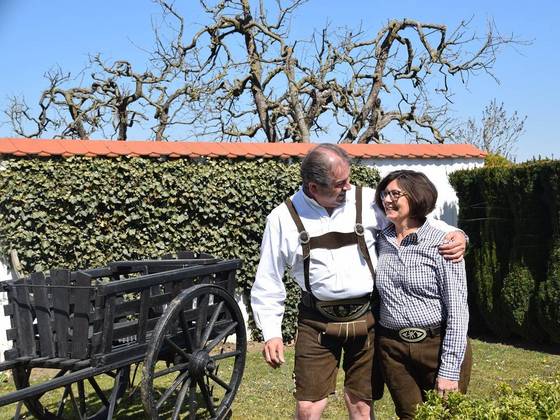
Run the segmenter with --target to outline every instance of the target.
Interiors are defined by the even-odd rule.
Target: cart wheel
[[[183,291],[169,304],[155,327],[144,363],[141,389],[142,401],[146,412],[151,419],[168,418],[174,419],[185,418],[194,419],[201,416],[217,419],[223,419],[229,414],[231,405],[241,381],[245,363],[246,337],[244,321],[237,303],[225,289],[214,285],[197,285]]]
[[[111,401],[114,401],[112,410],[119,399],[125,394],[129,381],[129,365],[119,369],[110,371],[46,392],[39,396],[25,399],[24,404],[32,415],[40,420],[60,420],[77,418],[91,420],[99,420],[106,419],[111,408]],[[29,384],[29,379],[33,374],[33,370],[39,368],[30,368],[21,367],[13,369],[14,382],[17,389],[27,388]],[[71,371],[58,369],[41,369],[41,375],[50,371],[50,380],[71,373]]]

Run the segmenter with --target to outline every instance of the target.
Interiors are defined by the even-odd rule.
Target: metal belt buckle
[[[370,308],[369,301],[361,302],[358,299],[354,300],[349,300],[347,304],[342,301],[337,301],[341,303],[327,302],[316,302],[315,306],[318,312],[329,320],[339,322],[349,322],[359,318],[367,312]]]
[[[399,337],[404,341],[410,343],[414,343],[423,341],[427,336],[427,331],[421,328],[410,327],[408,328],[404,328],[398,331]]]

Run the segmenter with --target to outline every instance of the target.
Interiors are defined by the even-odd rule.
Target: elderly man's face
[[[345,162],[341,161],[334,165],[331,174],[331,183],[329,186],[325,186],[313,183],[310,183],[310,191],[313,197],[320,205],[328,210],[331,210],[343,204],[346,198],[346,193],[350,188],[349,178],[350,176],[350,166]]]

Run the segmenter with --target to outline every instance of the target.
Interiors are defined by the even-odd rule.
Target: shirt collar
[[[383,235],[389,238],[393,238],[396,237],[396,231],[395,227],[393,223],[389,222],[388,226],[383,229],[382,230]]]
[[[313,208],[320,208],[324,210],[324,208],[314,199],[310,197],[304,192],[303,187],[301,187],[299,191],[299,192],[303,198],[304,202],[308,205]]]
[[[419,241],[421,241],[425,239],[429,232],[429,223],[427,217],[424,222],[418,229],[415,233]]]
[[[406,244],[416,244],[425,240],[429,230],[429,223],[427,219],[426,219],[416,232],[411,233],[405,237],[406,241]],[[387,227],[382,230],[383,235],[388,239],[392,241],[396,242],[396,231],[395,227],[393,223],[389,223]],[[405,245],[403,242],[401,245]]]

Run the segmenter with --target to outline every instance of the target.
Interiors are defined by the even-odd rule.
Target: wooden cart
[[[22,402],[37,419],[111,419],[117,404],[130,388],[137,370],[141,367],[142,377],[140,384],[142,404],[149,419],[193,419],[203,415],[212,418],[222,418],[228,415],[235,395],[241,381],[245,363],[246,335],[243,317],[233,295],[236,285],[235,276],[240,260],[220,260],[209,255],[180,252],[176,257],[157,260],[111,262],[107,267],[74,271],[53,269],[47,274],[35,273],[28,277],[1,283],[9,298],[4,312],[11,318],[12,328],[7,331],[8,339],[13,341],[13,348],[5,352],[5,362],[0,364],[0,371],[12,369],[16,391],[0,396],[0,406],[18,402],[17,419]],[[45,372],[51,372],[48,380],[32,385],[31,379],[44,376]],[[41,375],[33,375],[39,368]]]

